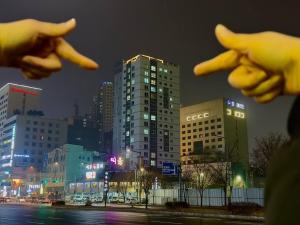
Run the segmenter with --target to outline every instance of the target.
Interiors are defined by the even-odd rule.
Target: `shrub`
[[[166,208],[174,209],[179,208],[189,208],[189,204],[186,202],[166,202],[165,205]]]
[[[60,200],[58,201],[54,201],[52,202],[52,206],[60,206],[65,205],[65,201]]]
[[[233,213],[231,214],[244,214],[249,215],[253,213],[258,210],[261,210],[263,207],[256,203],[244,202],[233,202],[235,203],[231,203],[227,208]]]

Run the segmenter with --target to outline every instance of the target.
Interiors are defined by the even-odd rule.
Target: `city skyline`
[[[250,109],[249,126],[249,138],[250,146],[255,136],[261,136],[272,131],[285,132],[287,115],[294,97],[281,97],[274,102],[266,105],[260,105],[242,95],[228,86],[225,74],[218,76],[203,78],[198,78],[193,75],[192,68],[198,62],[206,59],[222,51],[214,36],[213,30],[217,23],[222,22],[237,31],[244,32],[256,32],[264,30],[275,30],[299,36],[300,32],[295,23],[296,19],[291,11],[296,10],[298,3],[289,3],[279,7],[279,1],[252,2],[242,1],[231,3],[219,1],[217,7],[212,3],[207,2],[191,1],[187,5],[182,2],[155,1],[148,2],[130,1],[134,4],[127,4],[123,2],[104,2],[92,1],[87,4],[83,1],[71,2],[51,1],[35,2],[34,0],[18,3],[19,7],[15,7],[15,1],[4,2],[0,10],[1,14],[0,18],[2,22],[25,18],[33,18],[58,22],[74,17],[78,20],[78,27],[69,38],[72,43],[85,53],[91,54],[102,66],[101,70],[91,73],[77,70],[74,66],[67,65],[63,71],[49,79],[37,82],[24,80],[16,70],[4,69],[0,70],[1,86],[8,82],[18,83],[44,88],[44,98],[47,104],[43,104],[44,111],[51,117],[64,117],[73,113],[73,103],[78,100],[81,115],[88,111],[89,98],[95,93],[102,81],[112,81],[113,67],[116,61],[141,53],[160,58],[165,58],[180,65],[182,69],[181,74],[181,106],[187,106],[223,96],[232,98],[244,103]],[[143,26],[135,26],[136,30],[127,33],[126,25],[129,21],[136,25],[142,22]],[[37,11],[32,5],[36,5],[41,10]],[[142,38],[136,39],[136,34],[140,34]],[[156,17],[151,16],[154,9]],[[265,13],[273,11],[271,15]],[[278,13],[283,16],[277,18]]]

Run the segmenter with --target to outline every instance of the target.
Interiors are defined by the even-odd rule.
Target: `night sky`
[[[181,68],[181,102],[183,106],[199,103],[206,100],[224,96],[230,97],[246,104],[249,112],[248,122],[250,143],[255,136],[260,136],[272,131],[286,132],[286,117],[294,97],[281,97],[272,103],[265,105],[258,105],[251,99],[244,97],[228,85],[226,73],[219,73],[209,77],[197,78],[193,75],[192,69],[195,64],[216,55],[224,50],[218,43],[214,35],[215,24],[222,23],[235,31],[244,32],[257,32],[267,30],[273,30],[293,35],[300,36],[299,13],[300,5],[298,1],[244,0],[144,0],[0,0],[0,22],[6,22],[26,18],[32,18],[55,22],[61,22],[74,17],[77,21],[77,29],[66,38],[81,52],[88,55],[101,64],[101,69],[94,72],[84,71],[66,62],[64,69],[50,78],[40,81],[29,81],[22,78],[18,70],[10,69],[0,69],[0,86],[8,82],[30,85],[43,88],[43,109],[49,117],[64,117],[73,114],[73,105],[76,100],[79,104],[81,113],[87,112],[94,94],[102,81],[111,81],[113,77],[113,65],[121,59],[126,59],[140,53],[149,55],[179,64]]]

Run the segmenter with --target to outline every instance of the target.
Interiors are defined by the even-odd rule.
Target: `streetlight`
[[[139,180],[139,184],[137,187],[137,180],[138,172],[144,172],[144,168],[142,166],[142,159],[141,152],[132,150],[133,149],[127,148],[126,149],[126,153],[130,154],[131,152],[136,153],[138,154],[137,159],[138,159],[138,163],[136,163],[135,170],[135,187],[137,195],[139,196],[139,193],[142,191],[137,189],[141,189],[141,184]],[[137,170],[140,169],[140,171]],[[128,158],[130,158],[129,156]]]

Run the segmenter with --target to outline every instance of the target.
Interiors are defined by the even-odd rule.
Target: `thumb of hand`
[[[71,32],[76,26],[76,21],[74,18],[67,21],[67,22],[56,24],[57,23],[39,22],[39,30],[40,34],[51,37],[59,37],[64,36]]]

